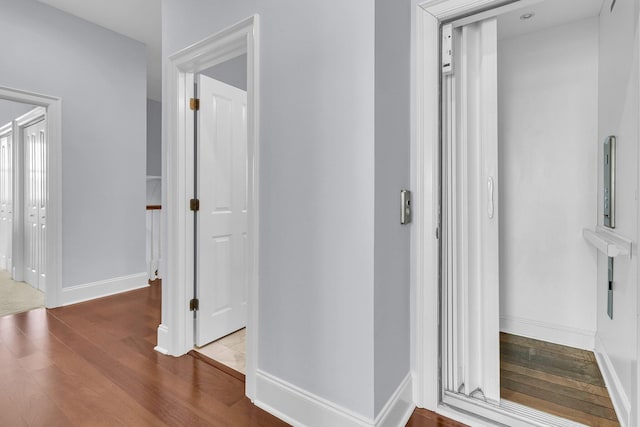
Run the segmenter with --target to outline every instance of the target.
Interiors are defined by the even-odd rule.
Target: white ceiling
[[[38,0],[41,2],[78,17],[141,42],[147,46],[147,97],[161,102],[161,56],[161,0]]]
[[[603,0],[545,0],[499,16],[498,21],[498,38],[502,39],[514,37],[533,32],[565,23],[576,21],[590,17],[598,16],[603,5]],[[526,20],[521,20],[519,16],[530,11],[536,14],[533,18]],[[609,7],[611,0],[604,0],[604,4]]]

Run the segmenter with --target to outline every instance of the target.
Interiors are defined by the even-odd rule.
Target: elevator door
[[[442,82],[443,188],[443,322],[446,331],[443,337],[443,382],[445,391],[495,403],[500,402],[499,315],[499,212],[497,92],[497,20],[493,18],[452,29],[453,46],[452,67],[443,68]]]

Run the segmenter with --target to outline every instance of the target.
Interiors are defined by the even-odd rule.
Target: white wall
[[[247,90],[247,55],[243,54],[208,69],[202,72],[202,74],[245,91]]]
[[[637,33],[638,1],[617,2],[612,13],[605,7],[600,17],[599,109],[598,134],[599,166],[602,160],[602,143],[607,135],[615,135],[617,140],[616,232],[634,241],[632,260],[625,257],[616,257],[614,264],[614,283],[613,320],[608,318],[606,313],[607,295],[607,260],[604,255],[598,254],[597,321],[598,351],[608,363],[614,382],[614,403],[617,395],[626,407],[637,415],[639,403],[637,376],[637,350],[638,280],[637,267],[638,217],[638,153],[639,81],[638,53],[640,46]],[[598,178],[598,223],[602,224],[602,187],[603,172],[600,166]],[[627,425],[638,425],[638,419]]]
[[[177,51],[252,14],[260,13],[261,126],[259,130],[261,149],[260,269],[259,369],[360,416],[373,419],[409,372],[409,227],[399,226],[399,191],[409,186],[409,4],[378,0],[374,7],[368,0],[312,2],[196,1],[176,2],[165,0],[163,4],[165,55]]]
[[[592,349],[596,322],[596,253],[582,238],[582,229],[596,224],[597,119],[598,109],[598,19],[590,18],[499,42],[499,177],[501,185],[500,228],[500,302],[501,326],[507,331],[570,345]]]
[[[12,87],[62,98],[62,190],[63,196],[62,213],[63,287],[69,287],[145,272],[145,166],[146,80],[145,47],[141,44],[32,0],[0,0],[0,39],[4,41],[0,64],[0,85]]]
[[[4,100],[0,100],[0,126],[3,126],[8,123],[22,115],[28,112],[34,108],[34,106],[27,104],[20,103]]]
[[[147,99],[147,104],[146,133],[147,137],[146,142],[146,174],[149,176],[162,176],[162,103],[151,99]]]
[[[163,0],[164,57],[255,13],[260,14],[261,77],[260,174],[261,207],[260,218],[260,253],[259,348],[258,369],[365,417],[374,415],[374,19],[371,2],[367,0],[308,2],[238,0],[233,2],[218,0]]]

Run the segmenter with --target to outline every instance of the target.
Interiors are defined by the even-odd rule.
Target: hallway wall
[[[257,12],[260,16],[260,95],[261,193],[260,234],[259,370],[325,401],[345,414],[372,421],[409,373],[409,290],[409,227],[399,226],[399,190],[409,186],[409,4],[386,1],[355,1],[297,2],[241,0],[236,2],[189,0],[179,2],[163,0],[164,57]]]
[[[255,13],[260,14],[260,91],[260,188],[261,194],[260,231],[259,369],[283,381],[363,416],[372,417],[374,413],[373,337],[374,254],[374,16],[368,0],[311,2],[237,0],[233,2],[218,0],[163,0],[164,58]]]
[[[12,87],[62,98],[62,279],[64,290],[63,302],[70,302],[74,299],[91,297],[123,287],[145,284],[145,168],[146,78],[145,47],[139,43],[33,0],[0,0],[0,39],[5,41],[0,59],[0,85]]]
[[[147,138],[146,149],[146,172],[147,176],[162,176],[162,103],[151,99],[147,99],[147,111],[146,134]]]
[[[597,179],[598,56],[598,18],[594,17],[517,37],[499,41],[498,67],[500,220],[500,305],[501,327],[503,331],[590,350],[594,346],[596,299],[596,255],[594,249],[582,238],[582,228],[593,228],[596,222]]]
[[[245,91],[247,90],[247,55],[244,54],[226,61],[202,72],[202,74]]]
[[[22,115],[28,112],[34,108],[34,106],[27,104],[20,103],[4,100],[0,100],[0,126],[3,126],[8,123]]]
[[[410,370],[410,235],[413,225],[400,225],[400,189],[410,189],[410,92],[409,87],[410,65],[410,22],[411,14],[409,1],[399,2],[395,0],[375,0],[375,241],[374,264],[375,279],[374,294],[374,307],[375,413],[379,412]]]

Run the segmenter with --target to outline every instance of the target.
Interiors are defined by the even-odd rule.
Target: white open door
[[[0,269],[6,270],[11,272],[12,266],[12,245],[13,223],[13,196],[12,185],[13,163],[12,158],[13,154],[12,150],[13,142],[12,128],[11,123],[0,129]]]
[[[246,326],[248,281],[247,262],[247,101],[246,92],[200,74],[198,86],[200,102],[198,119],[197,158],[198,172],[197,177],[199,206],[197,236],[197,295],[200,304],[196,317],[196,346],[203,346]]]
[[[499,247],[498,182],[497,61],[497,21],[493,18],[454,29],[452,68],[446,70],[443,76],[443,215],[445,219],[443,241],[443,314],[446,327],[443,344],[445,363],[443,379],[446,391],[496,403],[500,402],[499,337]]]
[[[44,292],[46,287],[45,259],[46,219],[46,150],[47,146],[46,129],[46,122],[44,118],[24,128],[24,202],[25,206],[24,249],[24,281],[28,283],[35,288]]]

